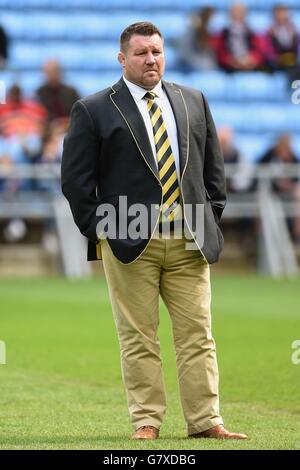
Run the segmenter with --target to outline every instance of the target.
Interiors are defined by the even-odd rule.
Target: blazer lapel
[[[121,78],[116,84],[112,86],[112,92],[110,96],[111,100],[125,121],[132,135],[141,154],[157,179],[159,180],[158,171],[155,162],[150,141],[148,135],[143,119],[137,106],[129,90]]]
[[[188,117],[186,105],[180,89],[174,84],[163,81],[163,86],[165,90],[171,105],[175,118],[177,126],[178,143],[179,147],[180,161],[181,179],[186,165],[188,160],[188,150],[189,134]]]

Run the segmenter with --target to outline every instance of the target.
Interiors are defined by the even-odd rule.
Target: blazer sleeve
[[[214,122],[206,98],[202,94],[206,116],[207,130],[207,135],[205,149],[204,178],[204,182],[207,196],[211,203],[216,223],[219,224],[221,219],[222,214],[226,204],[226,184],[224,168],[224,159],[220,147]]]
[[[100,139],[97,135],[92,118],[83,102],[77,101],[72,108],[70,122],[70,126],[64,140],[61,172],[62,190],[70,205],[74,220],[81,233],[96,244],[98,240],[96,232],[97,219],[96,214],[97,207],[99,203],[97,197],[97,186],[99,167],[100,143]]]

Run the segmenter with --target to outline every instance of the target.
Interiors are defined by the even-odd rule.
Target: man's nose
[[[150,52],[149,52],[146,57],[146,63],[149,64],[153,64],[155,63],[155,59],[154,55]]]

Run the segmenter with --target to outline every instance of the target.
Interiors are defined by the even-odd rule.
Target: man
[[[8,58],[8,53],[9,39],[4,29],[0,24],[0,69],[3,68]]]
[[[51,59],[43,65],[43,70],[45,77],[45,82],[37,89],[37,97],[43,106],[47,109],[49,122],[55,119],[62,120],[66,119],[69,115],[73,104],[79,99],[79,95],[76,89],[64,83],[62,77],[62,72],[61,67],[58,61]]]
[[[298,53],[299,35],[296,27],[290,18],[290,13],[288,7],[283,4],[276,4],[273,8],[273,21],[267,33],[267,37],[270,43],[271,55],[270,59],[274,69],[277,70],[283,70],[292,68],[298,66]]]
[[[246,19],[247,11],[246,6],[242,3],[236,3],[231,5],[229,14],[230,18],[229,24],[222,31],[217,39],[217,54],[220,67],[229,72],[236,71],[242,71],[261,70],[265,68],[265,59],[261,49],[260,39],[249,27]]]
[[[62,189],[70,204],[74,219],[80,230],[89,240],[88,258],[93,260],[102,256],[121,348],[122,372],[127,395],[130,416],[135,430],[133,439],[154,439],[158,437],[166,406],[157,329],[159,321],[158,301],[160,294],[168,309],[173,325],[181,399],[188,435],[192,437],[245,438],[245,435],[231,433],[225,429],[219,413],[218,374],[214,340],[211,335],[209,264],[217,260],[222,247],[223,239],[218,225],[225,203],[225,190],[223,164],[211,115],[207,104],[201,92],[161,81],[164,71],[164,55],[162,34],[153,24],[145,22],[133,24],[124,30],[120,39],[121,48],[118,59],[123,69],[123,78],[112,87],[77,102],[73,108],[70,129],[65,140],[62,167]],[[194,235],[196,250],[186,249],[188,236],[178,238],[174,235],[181,222],[179,206],[183,208],[185,224],[192,236],[198,221],[189,220],[185,209],[189,204],[193,210],[198,206],[204,207],[204,244]],[[142,225],[147,227],[146,236],[121,236],[119,229],[131,229],[134,221],[131,211],[125,212],[119,196],[127,196],[129,208],[138,203],[147,209]],[[111,204],[118,214],[118,235],[99,240],[111,222],[96,207]],[[154,234],[164,235],[164,225],[169,222],[172,233],[169,238]],[[153,207],[157,210],[151,215]]]

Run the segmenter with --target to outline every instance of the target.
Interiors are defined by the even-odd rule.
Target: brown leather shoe
[[[158,438],[159,434],[159,430],[156,428],[152,426],[148,425],[149,426],[142,426],[135,431],[132,437],[132,439],[137,439],[154,440]]]
[[[190,435],[189,436],[189,437],[194,438],[204,438],[225,439],[248,439],[248,437],[246,434],[234,433],[230,432],[222,425],[218,425],[216,426],[211,428],[203,432],[198,433]]]

